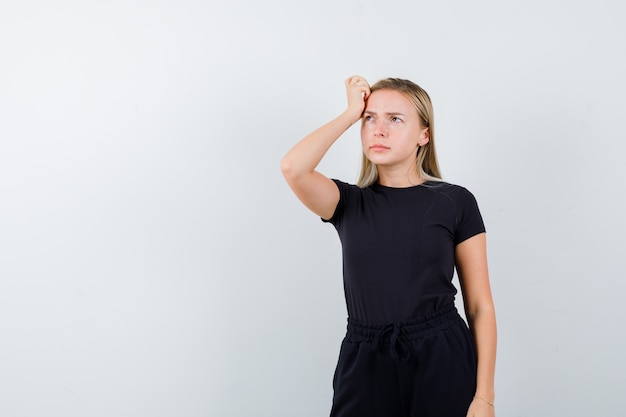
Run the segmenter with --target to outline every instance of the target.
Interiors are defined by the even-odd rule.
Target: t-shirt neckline
[[[425,181],[419,184],[413,185],[406,187],[398,187],[386,186],[381,184],[377,182],[371,185],[382,189],[391,190],[409,190],[416,189],[420,188],[424,186],[431,185],[435,182],[434,181],[428,180]]]

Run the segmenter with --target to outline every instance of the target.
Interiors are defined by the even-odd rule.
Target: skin
[[[416,110],[408,99],[400,92],[393,90],[378,90],[371,94],[369,85],[362,76],[351,76],[345,83],[348,104],[347,109],[336,118],[305,137],[290,150],[281,161],[281,170],[289,186],[305,206],[322,218],[330,219],[339,201],[339,190],[333,181],[315,169],[325,154],[346,130],[362,117],[361,140],[364,154],[378,167],[379,181],[382,185],[399,188],[413,186],[424,182],[414,161],[418,146],[429,142],[429,129],[422,126]],[[496,348],[496,329],[495,312],[491,292],[487,265],[486,236],[482,233],[461,242],[455,249],[455,260],[465,306],[466,317],[476,345],[478,366],[476,397],[468,409],[467,417],[494,417],[496,412],[488,402],[495,398],[494,383]]]

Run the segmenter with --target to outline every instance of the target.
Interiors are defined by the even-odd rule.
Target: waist
[[[374,324],[348,318],[347,331],[347,337],[353,341],[364,341],[376,339],[388,332],[385,330],[391,330],[407,340],[412,340],[421,338],[438,331],[459,323],[465,324],[453,303],[445,307],[426,315],[396,322],[381,324]]]

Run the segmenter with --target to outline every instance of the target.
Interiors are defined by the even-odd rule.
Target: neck
[[[409,170],[389,168],[378,166],[378,183],[384,186],[398,188],[404,188],[422,184],[424,181],[419,174],[416,167],[414,166]]]

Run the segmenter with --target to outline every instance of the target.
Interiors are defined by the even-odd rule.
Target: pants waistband
[[[454,304],[450,305],[428,315],[405,321],[385,324],[372,324],[348,318],[347,333],[346,337],[349,341],[356,342],[372,342],[372,348],[379,351],[383,345],[389,344],[390,353],[393,359],[405,361],[409,358],[410,352],[408,342],[426,337],[428,335],[449,327],[454,324],[464,323],[457,310]]]

